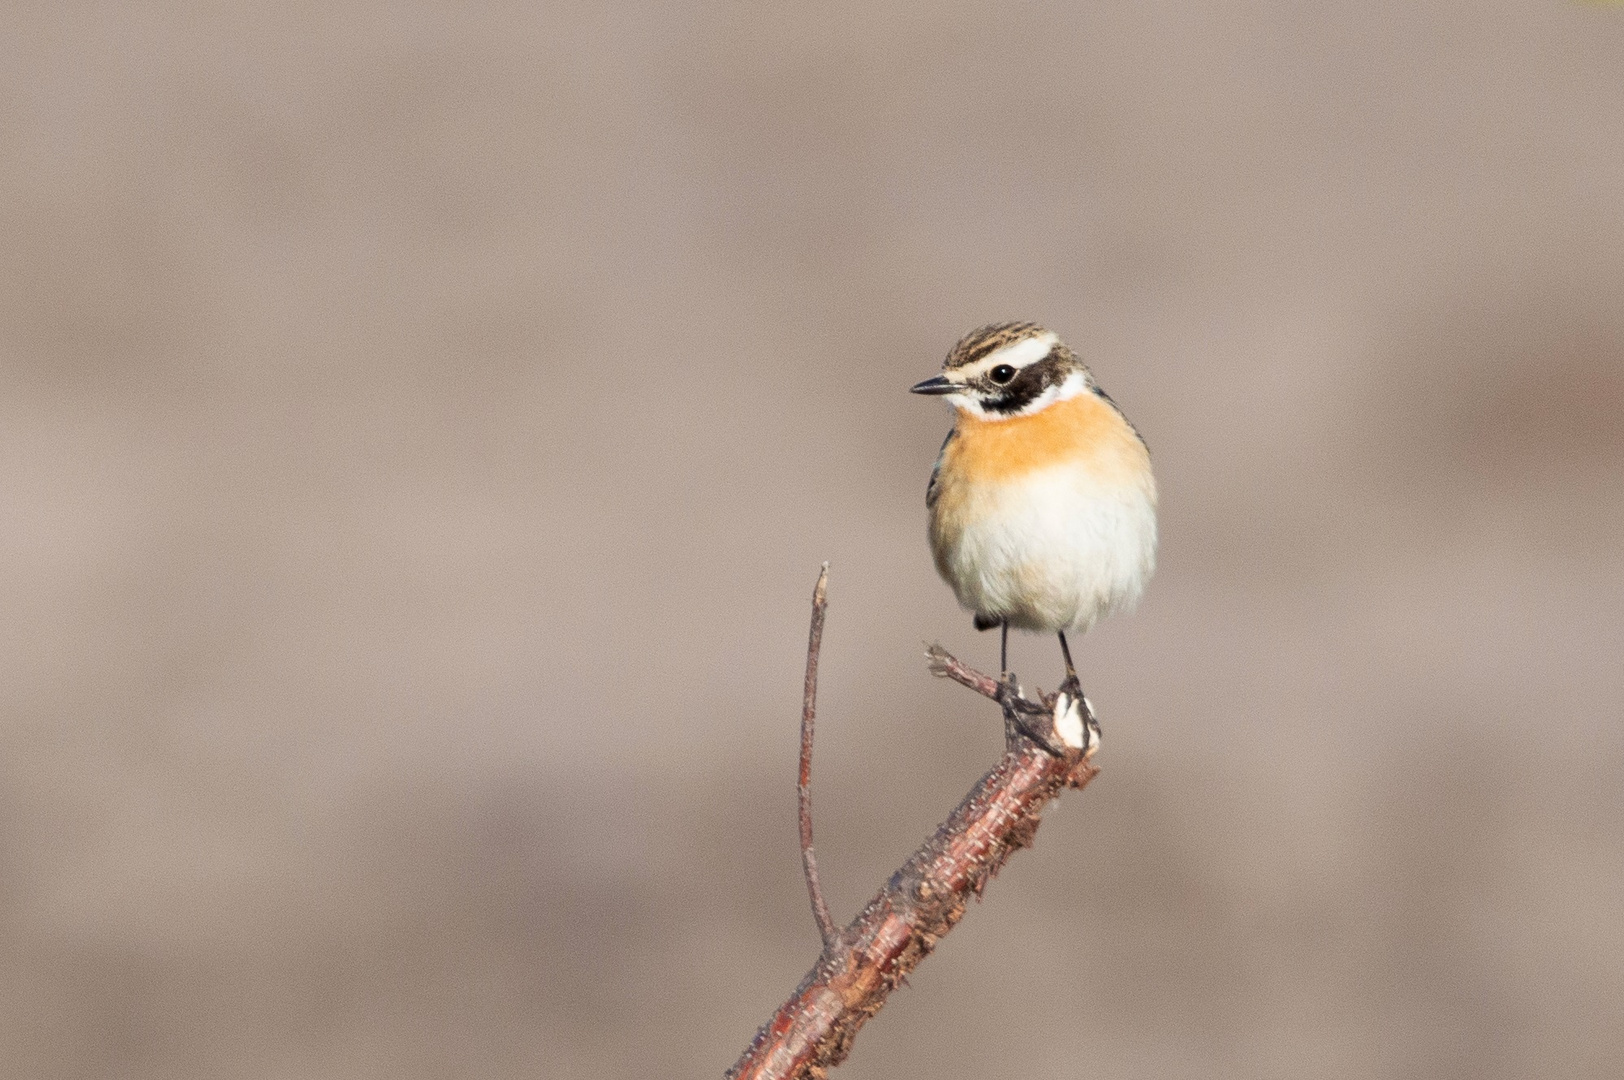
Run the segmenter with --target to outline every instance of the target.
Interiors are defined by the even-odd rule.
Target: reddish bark
[[[1006,752],[937,830],[890,879],[852,923],[837,935],[788,1001],[768,1021],[726,1076],[732,1080],[820,1078],[845,1059],[860,1027],[882,1007],[888,995],[961,918],[972,895],[977,897],[1013,852],[1032,843],[1044,807],[1067,786],[1082,788],[1099,771],[1089,760],[1098,745],[1097,728],[1084,707],[1085,749],[1068,748],[1062,755],[1044,748],[1022,731],[1055,711],[1055,697],[1045,695],[1041,705],[1018,698],[1005,701]],[[996,699],[1001,697],[997,681],[967,667],[938,648],[931,649],[932,671]]]

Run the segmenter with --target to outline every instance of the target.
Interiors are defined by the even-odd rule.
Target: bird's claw
[[[1004,697],[1001,703],[1003,707],[1007,737],[1019,733],[1057,757],[1065,757],[1069,749],[1056,732],[1054,716],[1050,708],[1039,702],[1035,702],[1018,695]]]

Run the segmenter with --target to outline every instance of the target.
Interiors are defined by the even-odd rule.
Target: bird
[[[1057,634],[1066,669],[1066,687],[1082,698],[1066,634],[1087,632],[1100,618],[1134,609],[1155,569],[1157,541],[1157,487],[1146,442],[1082,360],[1056,334],[1030,321],[987,324],[965,335],[948,353],[940,374],[911,386],[912,393],[944,397],[955,420],[940,450],[927,487],[928,538],[935,565],[979,630],[1001,627],[1000,683],[1007,685],[1009,628]]]

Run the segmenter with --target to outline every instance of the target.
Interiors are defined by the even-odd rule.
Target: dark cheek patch
[[[1025,366],[1007,386],[999,387],[988,380],[988,385],[991,392],[982,402],[984,408],[991,412],[1007,415],[1018,412],[1032,403],[1049,387],[1059,382],[1063,377],[1058,366],[1049,357]]]

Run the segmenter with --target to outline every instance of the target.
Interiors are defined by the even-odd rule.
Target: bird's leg
[[[1006,701],[1015,698],[1019,692],[1013,674],[1009,671],[1007,659],[1008,634],[1009,628],[1008,621],[1001,621],[1000,671],[999,684],[1000,701]]]
[[[1083,696],[1076,670],[1074,666],[1065,634],[1062,630],[1058,635],[1066,670],[1066,679],[1061,688],[1069,691],[1078,699]]]

